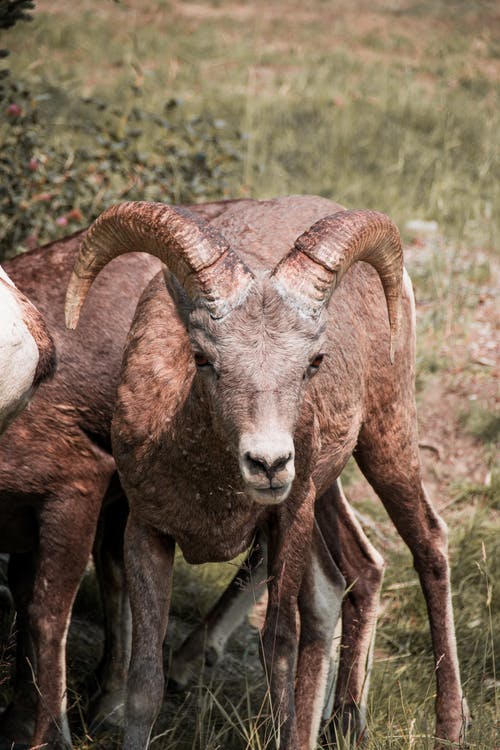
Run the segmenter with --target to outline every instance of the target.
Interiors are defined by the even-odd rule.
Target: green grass
[[[460,420],[466,431],[483,441],[487,443],[494,443],[498,444],[500,441],[500,414],[492,412],[476,404],[471,404],[468,410],[461,413]]]

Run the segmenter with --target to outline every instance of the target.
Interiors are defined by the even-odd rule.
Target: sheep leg
[[[207,666],[213,666],[224,652],[228,639],[244,618],[247,613],[264,592],[262,585],[266,576],[267,550],[265,541],[262,534],[258,533],[246,558],[227,588],[200,624],[187,638],[173,657],[169,672],[169,679],[183,688],[200,667],[203,654]],[[259,580],[253,577],[257,569],[261,569],[262,573]]]
[[[12,699],[2,716],[0,722],[0,736],[18,742],[29,743],[33,735],[34,729],[34,720],[37,703],[37,693],[32,677],[32,669],[36,669],[36,660],[32,640],[30,636],[28,607],[32,599],[36,568],[36,561],[32,553],[19,553],[10,555],[8,567],[8,582],[14,600],[16,611],[16,670],[15,674]]]
[[[391,425],[386,418],[383,429],[370,430],[370,425],[365,426],[358,444],[356,459],[362,471],[382,501],[399,533],[411,551],[427,605],[435,664],[436,686],[436,748],[447,747],[449,742],[463,743],[468,717],[468,711],[461,687],[453,618],[447,548],[447,527],[434,509],[424,489],[421,478],[416,434],[405,420],[406,410],[396,408],[396,418]]]
[[[344,576],[348,589],[342,604],[342,633],[338,671],[333,708],[334,730],[332,740],[339,735],[355,742],[364,736],[366,725],[366,704],[369,684],[378,610],[384,567],[383,559],[371,544],[364,533],[343,493],[341,484],[338,479],[316,502],[315,515],[330,553]],[[325,708],[324,720],[330,720],[329,707]]]
[[[9,555],[5,554],[0,554],[0,643],[2,643],[9,637],[12,627],[14,612],[14,604],[10,589],[7,585],[7,572],[9,559]]]
[[[131,615],[128,595],[126,587],[123,553],[123,541],[128,512],[128,508],[125,497],[105,505],[101,514],[93,554],[105,618],[105,641],[103,659],[97,671],[99,690],[93,701],[93,719],[91,728],[92,732],[110,727],[122,726],[124,721],[125,703],[125,688],[131,649]]]
[[[300,750],[296,721],[294,688],[298,651],[297,622],[298,596],[308,561],[307,554],[311,548],[313,534],[315,489],[311,482],[308,493],[297,505],[285,503],[277,509],[269,524],[268,535],[268,601],[265,623],[262,633],[262,648],[269,689],[275,733],[280,737],[279,747],[283,750]]]
[[[300,635],[295,697],[299,742],[301,750],[314,750],[317,745],[317,739],[323,708],[330,663],[330,655],[334,633],[340,615],[343,594],[345,589],[345,580],[333,559],[317,523],[315,523],[313,535],[313,545],[308,565],[303,579],[298,601],[300,616]]]
[[[47,743],[50,748],[68,747],[71,743],[66,714],[66,663],[65,646],[72,606],[78,586],[91,552],[101,499],[105,491],[105,483],[100,489],[97,482],[97,491],[92,497],[87,493],[66,494],[64,504],[55,500],[46,503],[40,514],[38,561],[32,601],[29,608],[30,628],[37,656],[36,685],[39,696],[33,745]],[[105,482],[109,481],[109,477],[100,477]]]
[[[125,561],[132,616],[132,651],[127,686],[126,717],[123,750],[145,750],[148,746],[151,731],[161,706],[164,686],[162,647],[168,620],[175,546],[174,538],[158,533],[150,527],[141,525],[130,513],[125,535]]]

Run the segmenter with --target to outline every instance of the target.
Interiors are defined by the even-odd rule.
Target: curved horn
[[[384,214],[369,210],[345,210],[321,219],[297,239],[292,250],[282,259],[273,272],[276,286],[285,294],[297,300],[301,309],[308,315],[316,318],[347,270],[354,262],[362,260],[373,265],[382,281],[388,311],[390,327],[390,358],[393,363],[395,341],[399,328],[399,314],[403,267],[403,258],[399,231],[393,222]]]
[[[147,202],[128,202],[111,207],[99,216],[89,229],[81,245],[67,291],[65,312],[67,327],[76,328],[82,303],[95,278],[105,265],[118,255],[135,251],[143,251],[158,257],[177,278],[190,297],[201,297],[214,318],[222,317],[241,301],[253,275],[231,249],[223,236],[215,229],[186,209],[172,207],[166,204]]]

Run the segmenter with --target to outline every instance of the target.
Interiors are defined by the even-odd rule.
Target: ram
[[[15,417],[24,409],[41,383],[53,375],[55,367],[55,347],[41,314],[15,286],[2,267],[0,267],[0,435],[4,432]],[[3,631],[10,628],[12,609],[12,598],[9,590],[5,585],[0,585],[0,615]]]
[[[161,204],[127,203],[108,209],[90,228],[81,247],[68,290],[66,310],[68,326],[75,327],[86,292],[103,267],[118,255],[137,249],[158,256],[167,268],[152,280],[141,297],[128,338],[112,426],[113,452],[130,507],[125,540],[125,556],[133,619],[132,654],[128,679],[124,749],[146,749],[163,694],[162,645],[168,618],[174,550],[177,543],[190,563],[228,560],[248,547],[257,529],[265,531],[268,548],[268,604],[263,635],[263,650],[282,750],[314,748],[320,720],[333,627],[340,608],[342,578],[327,542],[314,520],[316,499],[327,494],[352,454],[413,554],[428,608],[436,671],[437,744],[460,741],[467,716],[459,676],[451,603],[446,528],[430,504],[422,484],[418,453],[414,384],[414,306],[410,282],[404,274],[399,232],[387,216],[371,211],[345,211],[327,199],[297,196],[234,206],[208,224],[184,210]],[[355,715],[362,696],[349,684],[342,698],[343,715]],[[370,638],[357,641],[366,658]]]

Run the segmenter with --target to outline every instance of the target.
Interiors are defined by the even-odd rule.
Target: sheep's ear
[[[189,315],[193,308],[193,303],[175,276],[165,267],[163,270],[166,286],[175,305],[180,318],[186,329],[188,328]]]

